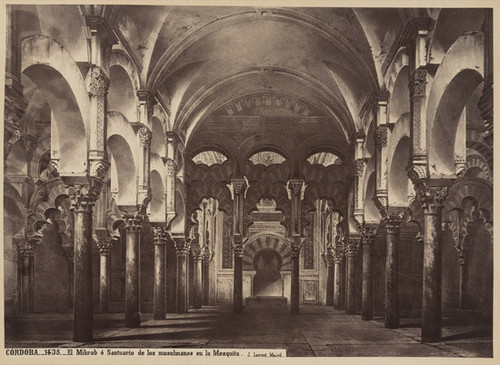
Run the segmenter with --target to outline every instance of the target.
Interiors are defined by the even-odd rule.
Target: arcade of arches
[[[73,313],[73,341],[90,341],[93,337],[93,313],[123,313],[123,326],[141,327],[141,315],[152,312],[155,320],[209,305],[231,305],[235,313],[270,311],[299,313],[307,306],[330,306],[367,320],[382,316],[386,328],[398,328],[403,317],[421,317],[421,341],[440,342],[442,313],[452,309],[491,324],[493,296],[493,154],[492,9],[424,9],[188,7],[183,6],[9,5],[8,10],[4,134],[4,304],[6,320],[30,313]]]

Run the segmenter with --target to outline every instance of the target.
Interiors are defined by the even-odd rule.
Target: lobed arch
[[[450,48],[437,71],[429,93],[426,113],[427,123],[426,127],[427,133],[427,144],[428,164],[431,176],[455,176],[454,153],[455,137],[463,108],[478,85],[483,81],[484,65],[484,35],[479,32],[473,32],[460,37]]]
[[[51,137],[49,136],[40,141],[37,145],[33,153],[30,165],[30,176],[35,180],[40,177],[40,165],[42,157],[45,153],[50,152],[51,146]]]
[[[84,80],[78,67],[71,56],[61,44],[46,36],[34,35],[23,40],[21,46],[22,71],[43,93],[51,109],[53,117],[52,121],[55,125],[59,139],[60,153],[59,169],[61,173],[82,174],[87,170],[88,137],[90,133],[89,114],[90,110],[88,94]]]

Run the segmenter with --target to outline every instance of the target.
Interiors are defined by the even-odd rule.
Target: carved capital
[[[365,160],[362,158],[361,158],[353,161],[353,169],[354,175],[360,177],[363,175],[365,166]]]
[[[336,246],[335,250],[333,251],[333,255],[334,263],[337,264],[341,264],[344,258],[345,253],[344,252],[343,246]]]
[[[32,257],[34,256],[34,252],[35,250],[34,245],[32,242],[28,242],[28,240],[23,239],[19,239],[15,241],[19,254],[23,257]]]
[[[97,244],[99,251],[100,255],[105,256],[109,256],[113,245],[111,241],[107,242],[98,242]]]
[[[351,239],[350,238],[345,246],[345,253],[347,257],[352,257],[357,255],[359,247],[359,240],[357,239]]]
[[[242,179],[232,179],[231,182],[232,189],[235,196],[238,195],[243,194],[246,189],[247,185],[246,184],[246,180]]]
[[[107,95],[110,83],[109,79],[105,73],[101,68],[97,66],[93,66],[87,73],[86,81],[88,93],[96,97],[103,97]]]
[[[110,162],[105,159],[101,158],[103,159],[94,159],[89,161],[90,165],[90,177],[94,179],[96,179],[103,180],[105,177],[110,167]]]
[[[386,147],[387,145],[388,133],[387,126],[385,125],[379,125],[375,130],[375,143],[376,147]]]
[[[188,256],[191,248],[190,241],[183,238],[177,238],[176,237],[174,246],[175,246],[177,256]]]
[[[154,240],[154,244],[157,245],[164,245],[167,243],[168,233],[166,227],[160,226],[153,226]]]
[[[169,176],[173,176],[176,174],[177,170],[177,165],[174,160],[173,160],[169,158],[169,159],[166,160],[167,173]]]
[[[400,230],[401,223],[403,222],[403,214],[401,213],[390,213],[385,217],[385,221],[387,233],[392,234],[399,234]]]
[[[442,208],[444,202],[446,198],[448,191],[448,187],[438,186],[427,186],[418,192],[418,197],[423,209],[424,214],[437,214]]]
[[[243,257],[244,247],[243,249],[243,244],[237,243],[238,244],[233,244],[233,251],[234,257],[238,258],[242,258]]]
[[[300,251],[302,247],[302,245],[305,240],[305,238],[302,238],[300,235],[294,234],[291,240],[290,241],[290,249],[292,258],[295,257],[299,257],[300,255]]]
[[[425,69],[416,68],[410,77],[409,84],[410,94],[410,98],[419,97],[424,97],[425,95],[427,80],[426,82],[427,72]]]
[[[291,179],[293,180],[289,180],[289,188],[291,192],[292,196],[298,196],[301,194],[302,188],[304,184],[304,181],[299,179]]]
[[[124,212],[122,215],[123,220],[124,220],[126,232],[140,232],[140,231],[142,227],[142,222],[144,218],[144,215],[139,212],[130,213]]]
[[[142,146],[150,146],[152,137],[152,133],[148,127],[146,126],[142,126],[139,130],[139,135],[140,141]]]
[[[364,225],[361,230],[362,240],[364,245],[372,245],[374,244],[377,232],[377,228],[373,226],[370,226]]]
[[[72,203],[71,210],[74,210],[76,212],[91,212],[96,200],[97,200],[99,195],[100,189],[95,186],[90,185],[71,185],[67,187],[67,192],[70,198]]]

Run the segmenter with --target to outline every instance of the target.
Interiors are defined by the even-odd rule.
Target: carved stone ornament
[[[357,159],[353,161],[353,171],[355,175],[359,177],[363,175],[364,170],[365,166],[365,162],[364,159]]]
[[[374,227],[370,227],[364,226],[361,231],[363,243],[365,245],[373,245],[376,237],[377,231],[378,230]]]
[[[385,219],[386,227],[387,232],[391,234],[398,234],[400,230],[401,223],[403,222],[403,214],[401,213],[393,213],[388,215]]]
[[[88,92],[94,96],[99,97],[99,96],[103,97],[107,95],[110,83],[109,79],[104,72],[100,67],[94,66],[88,71],[86,80]]]
[[[290,180],[289,182],[289,186],[293,197],[294,196],[300,195],[304,181],[302,180]]]
[[[334,251],[333,255],[334,263],[336,264],[340,264],[344,258],[344,250],[342,246],[337,246]]]
[[[188,256],[190,252],[191,245],[189,240],[180,239],[176,239],[175,242],[174,246],[175,246],[177,256]]]
[[[97,188],[86,185],[73,185],[66,188],[71,200],[72,204],[71,209],[77,212],[82,211],[91,211],[99,195],[99,190]]]
[[[418,193],[418,197],[423,209],[424,214],[437,214],[442,207],[447,195],[448,191],[448,187],[435,186],[437,187],[427,187],[423,189]]]
[[[152,137],[152,133],[148,127],[146,126],[142,126],[139,131],[139,136],[141,143],[141,145],[150,145]]]
[[[386,195],[377,195],[373,197],[373,202],[374,200],[375,205],[379,211],[382,216],[384,217],[387,215],[388,199]]]
[[[426,85],[427,81],[426,79],[427,71],[422,69],[418,68],[412,74],[409,81],[410,96],[411,98],[416,97],[421,97],[425,96]]]
[[[406,169],[408,177],[416,187],[422,180],[426,179],[427,175],[427,170],[425,165],[410,164]]]
[[[97,243],[100,255],[105,256],[109,256],[113,245],[111,241],[107,242],[101,242]]]
[[[142,222],[144,218],[144,216],[138,212],[132,213],[126,213],[126,212],[122,214],[123,221],[124,219],[125,227],[127,232],[140,232],[140,231],[142,227]]]
[[[350,257],[355,256],[357,255],[359,247],[359,241],[355,239],[349,239],[345,247],[345,252],[346,256]]]
[[[388,136],[387,126],[383,125],[381,125],[376,128],[375,133],[375,145],[378,147],[385,147],[387,146],[387,142]]]
[[[234,245],[233,246],[233,252],[234,256],[238,258],[242,258],[243,256],[244,249],[242,244],[236,244]]]
[[[166,227],[158,227],[154,226],[153,228],[154,236],[154,244],[157,245],[164,245],[167,243],[168,233]]]
[[[233,190],[233,191],[235,195],[239,195],[243,193],[245,191],[246,187],[246,181],[244,180],[232,180],[231,183]]]

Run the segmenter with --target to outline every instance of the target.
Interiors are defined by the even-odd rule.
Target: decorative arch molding
[[[467,153],[464,173],[467,177],[467,172],[472,169],[479,169],[484,174],[485,178],[489,183],[493,184],[493,177],[490,169],[486,160],[483,156],[478,153],[470,153],[472,154]]]
[[[252,235],[244,242],[243,263],[243,270],[254,270],[253,260],[256,254],[265,249],[271,249],[276,251],[280,254],[282,261],[281,271],[287,271],[291,270],[291,258],[290,245],[285,236],[272,232],[264,232]]]
[[[445,221],[450,219],[450,214],[453,209],[460,208],[462,207],[462,202],[467,198],[474,198],[478,203],[477,210],[483,210],[486,214],[487,218],[486,222],[491,223],[493,211],[493,188],[492,184],[482,179],[472,178],[459,178],[454,183],[449,189],[447,197],[443,205],[443,220]]]

